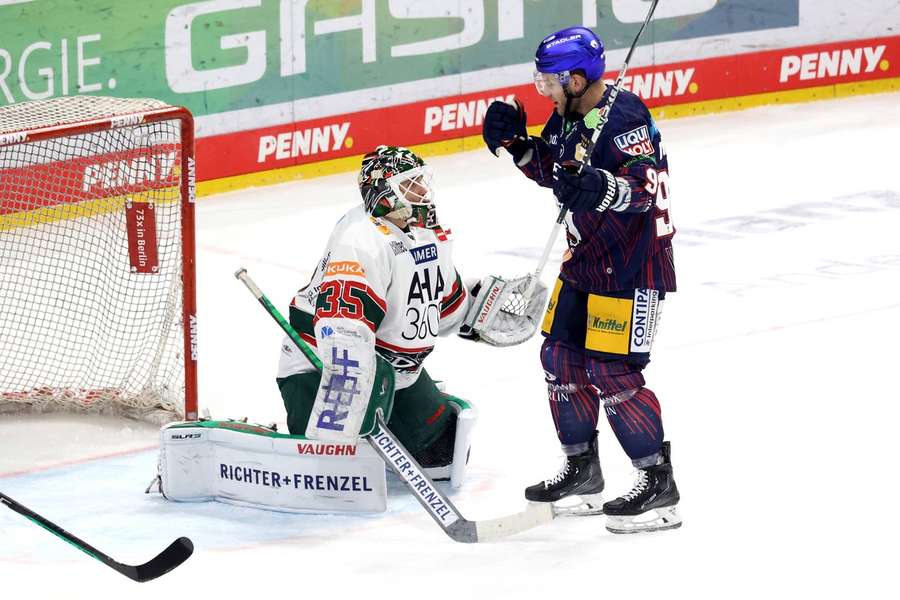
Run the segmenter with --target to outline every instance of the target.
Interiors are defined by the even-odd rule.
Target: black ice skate
[[[604,504],[603,511],[607,516],[606,528],[612,533],[632,533],[670,529],[680,527],[682,522],[676,508],[680,497],[673,475],[670,457],[670,442],[664,442],[662,448],[663,464],[657,465],[638,470],[638,478],[632,490],[624,495]]]
[[[604,481],[598,456],[597,441],[597,432],[594,433],[586,452],[567,457],[559,473],[552,478],[526,488],[525,495],[527,500],[535,502],[553,502],[555,513],[562,515],[585,515],[602,514],[602,502],[601,493],[604,488]]]

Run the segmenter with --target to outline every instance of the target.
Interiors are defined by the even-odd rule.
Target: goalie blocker
[[[169,500],[186,502],[215,501],[250,507],[289,512],[329,513],[382,512],[386,509],[386,465],[365,440],[353,442],[336,442],[307,439],[303,436],[280,434],[266,427],[233,421],[174,422],[161,429],[161,447],[158,466],[161,493]],[[464,478],[472,431],[477,415],[475,409],[465,401],[453,398],[450,403],[457,420],[453,459],[450,465],[425,470],[432,479],[449,479],[454,488],[460,487]]]

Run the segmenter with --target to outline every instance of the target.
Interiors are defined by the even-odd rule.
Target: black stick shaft
[[[186,560],[193,553],[193,545],[189,539],[184,537],[180,538],[174,542],[161,553],[145,564],[133,566],[120,563],[91,545],[13,499],[0,492],[0,503],[6,506],[86,554],[135,581],[142,582],[154,579],[174,569]]]

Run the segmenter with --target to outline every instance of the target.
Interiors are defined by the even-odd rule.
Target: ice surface
[[[684,528],[661,534],[615,536],[605,531],[602,517],[566,518],[499,543],[471,546],[451,542],[394,480],[387,514],[357,517],[288,515],[215,504],[176,505],[142,493],[154,470],[154,430],[120,422],[0,417],[0,489],[123,562],[144,562],[180,534],[193,538],[198,551],[185,565],[156,582],[137,586],[6,509],[0,512],[0,579],[3,597],[26,598],[296,597],[458,598],[631,598],[888,597],[892,592],[897,523],[890,515],[898,487],[893,474],[900,402],[897,341],[900,337],[900,202],[896,141],[900,135],[900,93],[660,122],[670,159],[679,292],[671,295],[646,379],[661,401],[681,496]],[[352,173],[202,199],[198,207],[198,246],[201,404],[218,416],[247,416],[256,421],[284,420],[274,378],[281,333],[231,274],[242,265],[280,308],[307,279],[335,220],[359,199]],[[429,371],[480,409],[467,484],[451,497],[467,518],[488,518],[520,509],[523,487],[556,473],[561,457],[545,397],[536,338],[523,346],[498,350],[449,338],[428,359]],[[556,214],[549,195],[485,150],[434,159],[439,215],[456,236],[455,261],[465,277],[532,271]],[[610,497],[631,487],[631,467],[605,423],[598,439]],[[544,273],[550,283],[557,263]]]

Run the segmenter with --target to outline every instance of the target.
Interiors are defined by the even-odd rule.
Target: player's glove
[[[506,147],[514,157],[525,153],[524,142],[527,138],[526,123],[526,115],[523,105],[515,99],[515,106],[502,101],[494,101],[488,108],[483,121],[483,138],[490,151],[496,155],[500,147]],[[515,152],[521,148],[521,152]]]
[[[572,213],[594,210],[601,212],[609,208],[618,197],[618,183],[616,179],[610,172],[572,161],[565,161],[555,173],[554,193],[561,204]]]

